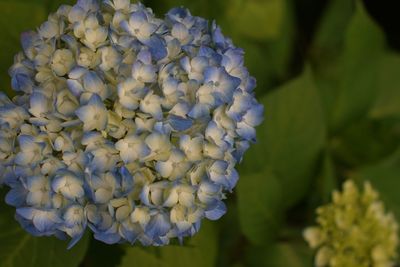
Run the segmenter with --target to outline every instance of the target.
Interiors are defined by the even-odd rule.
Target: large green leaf
[[[300,77],[277,89],[261,100],[265,107],[265,118],[263,124],[257,128],[257,144],[253,145],[245,156],[243,163],[240,167],[241,174],[263,172],[266,166],[270,167],[273,173],[277,176],[279,181],[285,189],[285,197],[284,201],[286,206],[290,206],[297,202],[306,192],[309,186],[316,161],[323,146],[324,146],[326,133],[325,128],[324,117],[319,94],[315,87],[311,73],[307,70]]]
[[[400,221],[400,196],[399,192],[400,184],[400,149],[398,149],[393,155],[379,163],[374,165],[364,167],[354,172],[350,177],[360,182],[364,181],[368,181],[372,183],[373,187],[378,191],[387,208],[395,213],[397,220]]]
[[[274,174],[267,170],[262,173],[242,176],[237,188],[238,198],[238,203],[239,219],[241,226],[243,232],[252,243],[260,245],[271,241],[275,236],[282,222],[283,192],[280,182]]]
[[[279,36],[284,19],[285,11],[285,0],[266,0],[262,1],[252,0],[230,0],[225,2],[225,13],[226,27],[230,27],[232,31],[243,36],[253,38],[258,40],[273,39]]]
[[[344,1],[339,0],[332,2],[333,11],[343,8],[344,12],[331,13],[325,20],[313,46],[314,52],[313,60],[315,72],[317,74],[316,79],[321,90],[330,128],[334,134],[365,116],[372,105],[378,92],[378,83],[379,63],[384,50],[385,41],[383,32],[370,17],[361,3],[361,1],[357,1],[356,10],[349,23],[347,28],[343,27],[347,24],[348,18],[352,11],[350,1]]]
[[[312,251],[306,246],[305,242],[279,242],[267,248],[264,255],[264,266],[269,267],[308,267],[312,266]]]
[[[199,16],[212,20],[219,20],[223,14],[224,1],[218,0],[205,0],[201,1],[181,0],[147,0],[143,1],[145,5],[151,7],[155,13],[158,17],[162,17],[166,13],[172,8],[181,6],[189,9],[192,15]]]
[[[353,123],[341,132],[340,136],[331,137],[330,146],[331,153],[337,162],[338,162],[348,168],[358,167],[368,164],[373,164],[378,162],[383,158],[393,153],[400,144],[400,133],[398,130],[400,126],[400,121],[391,119],[372,120],[367,118],[363,119]]]
[[[378,118],[395,117],[400,118],[400,84],[399,80],[400,74],[400,54],[392,52],[387,52],[381,59],[379,63],[379,76],[378,85],[379,93],[374,105],[369,115],[373,118]]]
[[[0,1],[0,8],[1,12],[0,21],[0,27],[2,30],[0,41],[0,86],[0,90],[11,93],[11,83],[8,74],[8,68],[12,65],[14,56],[18,51],[22,50],[20,43],[20,34],[25,31],[32,30],[45,20],[46,16],[46,10],[43,5],[35,2],[23,2],[13,1]]]
[[[309,53],[309,59],[312,64],[315,75],[315,79],[324,101],[324,108],[327,112],[328,117],[331,113],[335,106],[335,99],[339,86],[339,81],[338,77],[340,72],[340,68],[339,60],[345,44],[346,31],[353,15],[355,10],[354,6],[354,1],[342,0],[333,0],[328,2],[320,22],[317,26],[316,32],[313,39]]]
[[[354,13],[354,2],[346,0],[333,0],[328,2],[328,5],[324,12],[320,22],[317,26],[317,29],[311,47],[310,55],[312,61],[317,67],[316,71],[323,72],[330,69],[332,63],[340,54],[343,48],[345,39],[345,33],[349,23]]]
[[[0,205],[0,229],[2,229],[0,236],[0,267],[23,267],[27,266],[32,267],[77,267],[80,263],[85,255],[88,243],[88,237],[86,236],[74,247],[70,250],[67,250],[67,242],[59,240],[55,238],[43,237],[34,237],[25,232],[18,223],[14,220],[13,209],[2,203]]]
[[[118,266],[121,262],[122,258],[125,253],[125,250],[122,245],[109,245],[93,238],[90,241],[88,249],[83,262],[80,267],[94,267],[99,266],[114,267]]]
[[[202,225],[200,232],[195,235],[185,246],[173,245],[157,248],[150,248],[128,247],[126,249],[126,254],[123,258],[120,267],[140,267],[144,266],[149,267],[184,267],[188,266],[199,267],[211,267],[215,264],[217,253],[217,245],[218,233],[215,228],[215,223],[206,221]]]
[[[331,156],[328,152],[326,152],[321,162],[322,167],[319,174],[318,173],[318,178],[316,182],[317,184],[317,193],[318,191],[320,197],[323,202],[328,202],[331,197],[331,194],[333,190],[337,188],[337,182],[334,163]]]
[[[347,30],[346,35],[345,49],[342,55],[340,67],[341,71],[340,76],[340,85],[335,103],[335,109],[332,115],[332,123],[333,129],[339,129],[347,125],[353,121],[365,115],[372,104],[377,94],[377,86],[379,65],[378,63],[382,53],[385,41],[383,32],[372,20],[367,13],[359,1],[356,12]]]

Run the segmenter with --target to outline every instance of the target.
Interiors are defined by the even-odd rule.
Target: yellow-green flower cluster
[[[392,213],[386,213],[383,202],[379,200],[379,195],[371,186],[368,182],[364,183],[364,187],[362,193],[351,179],[344,183],[342,192],[334,191],[332,195],[332,203],[322,206],[317,209],[317,220],[318,226],[307,228],[304,232],[304,236],[310,247],[317,250],[315,258],[315,265],[319,267],[327,266],[336,267],[389,267],[394,266],[395,259],[397,258],[398,234],[398,225]]]

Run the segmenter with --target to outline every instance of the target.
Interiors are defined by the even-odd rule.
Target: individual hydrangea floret
[[[318,226],[307,228],[304,232],[304,236],[310,247],[316,250],[315,262],[315,266],[320,267],[328,266],[333,267],[352,267],[356,266],[363,267],[390,267],[395,266],[395,260],[397,259],[398,239],[398,225],[393,214],[385,212],[384,206],[383,202],[379,200],[379,195],[371,186],[369,182],[364,182],[364,187],[362,193],[352,180],[348,180],[344,183],[342,192],[334,191],[332,196],[333,202],[317,208],[317,220]]]
[[[79,0],[75,6],[62,5],[36,32],[22,33],[22,51],[16,55],[14,64],[10,69],[12,87],[18,94],[12,100],[0,93],[0,180],[10,188],[5,201],[16,208],[16,218],[27,231],[36,236],[71,237],[70,247],[80,240],[87,227],[93,232],[95,238],[109,244],[127,242],[158,246],[168,244],[171,238],[182,239],[199,231],[202,219],[218,220],[226,211],[225,194],[234,188],[239,178],[234,166],[241,161],[244,152],[255,139],[255,127],[262,122],[263,108],[254,97],[255,80],[243,65],[244,52],[223,35],[215,22],[210,24],[205,19],[193,16],[185,8],[173,8],[161,19],[156,18],[150,9],[139,3],[134,5],[128,0],[106,0],[101,3],[93,0]]]

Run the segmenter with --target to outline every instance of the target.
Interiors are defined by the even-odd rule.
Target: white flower
[[[149,21],[148,16],[145,12],[139,11],[132,13],[129,19],[129,21],[122,21],[121,23],[121,27],[127,32],[141,41],[145,41],[149,38],[152,33],[154,33],[157,28],[157,25],[150,22]]]
[[[163,160],[167,160],[170,154],[171,148],[171,144],[166,135],[156,132],[155,132],[150,134],[150,135],[146,137],[145,142],[150,149],[152,153],[148,156],[152,158],[152,159],[161,161]]]
[[[131,219],[133,223],[139,223],[143,229],[145,229],[151,217],[150,218],[149,208],[147,207],[136,207],[131,214]]]
[[[71,70],[75,63],[74,57],[71,51],[67,49],[57,49],[52,56],[51,67],[55,74],[59,76],[63,76],[65,75]]]
[[[172,180],[175,180],[182,177],[186,175],[187,172],[191,165],[187,160],[185,156],[181,151],[177,150],[173,150],[170,155],[169,159],[166,161],[158,161],[155,166],[156,169],[161,176],[162,177]]]
[[[121,61],[121,57],[117,50],[113,47],[109,46],[108,47],[104,47],[99,50],[99,51],[101,54],[102,63],[100,64],[100,68],[104,71],[108,71],[113,68],[117,66],[120,62]]]
[[[49,205],[50,201],[50,185],[49,178],[42,175],[37,175],[39,176],[33,176],[28,178],[27,183],[28,190],[29,192],[27,196],[27,203],[30,205],[38,207],[45,207]]]
[[[26,135],[20,135],[18,139],[19,144],[21,151],[17,154],[15,159],[15,163],[22,166],[30,165],[34,165],[38,163],[42,160],[45,146],[45,144],[40,142],[37,142],[34,137]]]
[[[140,103],[140,110],[145,113],[147,113],[151,115],[157,120],[161,120],[163,116],[161,106],[161,101],[160,97],[156,95],[152,92],[149,92]]]
[[[134,79],[127,79],[118,85],[118,93],[119,101],[123,107],[128,108],[126,109],[134,110],[138,108],[140,100],[143,98],[146,93],[146,89],[143,83]]]
[[[129,0],[104,0],[101,6],[97,0],[78,0],[74,6],[63,5],[43,23],[37,31],[22,34],[23,51],[16,55],[14,64],[10,69],[12,88],[19,93],[12,101],[0,92],[0,181],[11,188],[6,197],[6,202],[17,209],[16,219],[32,234],[39,236],[71,236],[70,247],[77,243],[88,228],[94,232],[94,238],[109,244],[127,242],[158,246],[166,245],[172,237],[182,239],[199,231],[202,219],[218,220],[227,210],[223,200],[227,191],[231,192],[239,178],[235,167],[255,137],[255,126],[261,123],[263,110],[254,97],[255,82],[243,64],[243,51],[235,47],[229,39],[224,37],[214,22],[211,27],[205,19],[192,16],[189,11],[182,8],[174,8],[166,14],[165,19],[157,19],[151,10],[140,4],[131,4]],[[377,261],[383,257],[378,246],[373,253]],[[374,215],[377,208],[371,208],[370,212]]]
[[[52,183],[52,188],[54,192],[62,194],[65,197],[71,199],[75,199],[83,197],[84,193],[83,184],[83,180],[76,177],[74,173],[67,171],[63,171],[65,172],[58,173],[55,177]]]
[[[122,160],[126,163],[131,163],[137,161],[144,161],[146,156],[150,155],[150,149],[145,143],[143,139],[138,136],[134,135],[130,135],[120,140],[115,144],[116,149],[119,150]]]
[[[93,94],[88,103],[77,110],[76,114],[83,123],[83,127],[84,131],[98,130],[100,131],[106,128],[108,118],[107,111],[101,99],[97,94]]]
[[[77,64],[83,67],[88,68],[93,68],[97,65],[98,65],[100,60],[100,56],[99,53],[96,53],[90,49],[85,47],[81,47],[79,50],[77,60]]]
[[[167,207],[171,207],[177,204],[180,204],[186,207],[190,207],[193,206],[195,198],[194,197],[194,190],[191,186],[182,184],[180,185],[174,186],[171,190],[168,197],[165,201],[163,205]]]

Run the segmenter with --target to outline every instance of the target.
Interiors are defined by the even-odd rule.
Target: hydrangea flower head
[[[398,225],[393,214],[385,212],[383,202],[380,201],[378,193],[374,190],[368,182],[364,182],[364,189],[362,193],[351,179],[344,183],[343,192],[334,191],[333,196],[333,202],[321,207],[317,209],[317,218],[318,226],[307,228],[304,232],[304,236],[310,247],[317,250],[315,258],[315,266],[320,267],[328,266],[335,267],[351,267],[355,266],[366,267],[390,267],[395,265],[395,260],[397,257],[398,241]]]
[[[171,238],[183,239],[198,232],[203,218],[217,220],[227,211],[223,201],[226,192],[232,191],[239,177],[234,165],[241,161],[244,152],[255,139],[255,127],[262,122],[263,107],[254,98],[255,80],[243,65],[243,51],[232,44],[231,40],[223,36],[219,27],[191,14],[184,8],[174,8],[167,13],[164,19],[157,19],[151,10],[140,4],[133,4],[128,0],[106,0],[101,3],[93,0],[79,0],[75,6],[63,5],[36,31],[22,34],[23,51],[15,56],[15,62],[10,71],[13,89],[19,94],[11,100],[0,94],[0,180],[10,187],[5,201],[16,208],[16,218],[27,231],[36,236],[70,237],[73,246],[89,227],[95,238],[109,244],[125,242],[147,245],[166,245]]]

